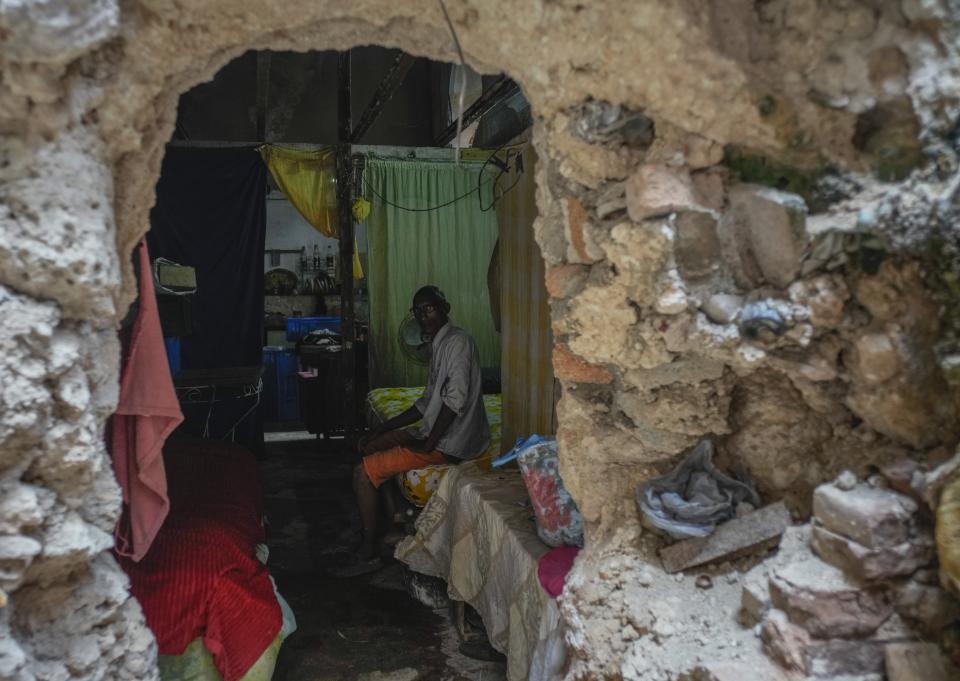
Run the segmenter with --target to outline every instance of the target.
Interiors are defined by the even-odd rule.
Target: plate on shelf
[[[297,275],[292,271],[286,268],[278,267],[267,271],[264,276],[264,289],[266,294],[273,295],[292,295],[296,289],[299,282]]]

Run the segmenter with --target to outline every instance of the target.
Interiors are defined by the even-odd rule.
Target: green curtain
[[[487,271],[498,234],[496,210],[481,210],[476,190],[481,164],[477,162],[460,162],[389,160],[371,158],[365,164],[363,194],[373,204],[368,224],[369,254],[367,278],[370,302],[370,375],[372,387],[423,386],[426,381],[426,369],[411,362],[402,354],[397,341],[398,328],[410,308],[413,295],[419,287],[430,283],[439,286],[447,296],[452,306],[451,318],[454,324],[467,330],[477,342],[483,368],[500,368],[500,338],[493,327],[487,282]],[[464,195],[460,200],[439,209],[411,212],[395,207],[428,208],[442,205]],[[484,186],[484,202],[491,200],[489,186]],[[489,167],[485,176],[494,174]]]

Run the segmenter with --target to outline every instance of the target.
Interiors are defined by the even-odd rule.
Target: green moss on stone
[[[812,212],[816,212],[818,202],[816,188],[819,180],[827,170],[826,165],[820,161],[813,168],[799,168],[777,161],[765,156],[734,147],[727,147],[725,155],[724,164],[737,174],[741,181],[762,185],[797,194],[804,198]]]

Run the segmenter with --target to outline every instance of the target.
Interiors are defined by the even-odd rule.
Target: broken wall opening
[[[507,69],[525,89],[537,113],[535,138],[541,157],[538,238],[553,286],[559,374],[567,389],[560,407],[563,474],[587,519],[590,548],[577,568],[567,618],[580,638],[575,674],[629,674],[643,648],[641,631],[607,642],[630,603],[603,600],[641,566],[608,566],[629,553],[639,531],[632,497],[638,482],[665,468],[704,433],[719,430],[725,455],[751,463],[762,486],[809,506],[810,490],[848,462],[865,469],[891,452],[935,460],[955,443],[955,412],[933,349],[940,331],[929,315],[930,288],[912,254],[938,231],[951,250],[956,107],[947,84],[957,68],[950,13],[911,2],[902,12],[855,3],[842,7],[765,3],[720,17],[671,6],[632,8],[628,14],[592,14],[588,29],[574,10],[463,6],[452,13],[472,64]],[[305,2],[254,16],[244,7],[212,2],[182,12],[160,1],[127,12],[109,3],[70,13],[69,29],[52,33],[30,10],[5,21],[28,27],[6,51],[12,86],[5,93],[5,242],[0,265],[11,320],[4,416],[4,479],[25,509],[16,513],[8,613],[15,669],[55,659],[94,627],[82,607],[101,603],[115,621],[137,623],[138,615],[103,550],[119,505],[98,436],[114,402],[117,367],[101,361],[131,287],[121,287],[121,263],[143,231],[164,142],[172,132],[176,96],[248,46],[302,49],[376,43],[452,58],[444,21],[413,3],[340,9]],[[857,118],[877,100],[904,94],[913,101],[927,165],[895,187],[845,173],[828,185],[831,210],[805,215],[794,197],[730,181],[723,162],[726,145],[739,146],[802,170],[823,160],[862,172],[885,147],[873,131],[883,116],[869,117],[860,150],[853,141]],[[645,150],[584,140],[573,124],[585,102],[612,102],[655,121],[653,145]],[[141,676],[150,674],[150,644],[142,629],[125,625],[129,643],[97,636],[81,644],[104,654],[77,657],[77,668]],[[894,45],[905,55],[907,74],[870,82],[869,57]],[[719,247],[723,266],[711,270],[709,253],[677,253],[678,244]],[[694,276],[718,277],[724,286],[698,288]],[[891,243],[880,248],[861,233],[880,231]],[[672,192],[644,196],[654,179]],[[672,64],[641,76],[636,64]],[[773,236],[757,226],[756,214],[777,227]],[[740,328],[745,320],[758,340],[746,342]],[[873,272],[876,251],[892,250]],[[58,613],[77,613],[68,625]]]
[[[415,146],[417,139],[398,139],[397,142],[406,142],[406,146],[391,146],[351,145],[350,150],[353,163],[357,168],[356,172],[371,172],[380,168],[371,168],[381,161],[388,161],[394,157],[402,160],[394,160],[395,163],[407,162],[411,165],[415,164],[414,157],[420,164],[463,166],[465,173],[468,166],[477,171],[476,192],[468,192],[465,197],[456,192],[458,198],[465,198],[470,202],[479,202],[482,211],[488,216],[493,214],[492,209],[496,208],[496,213],[501,213],[501,205],[508,202],[510,190],[524,180],[523,185],[532,194],[532,178],[521,177],[533,172],[532,154],[523,155],[526,144],[524,140],[511,144],[508,140],[513,140],[523,129],[513,129],[499,121],[494,125],[482,119],[480,128],[477,132],[477,138],[482,139],[491,144],[499,145],[495,150],[469,149],[469,137],[473,136],[468,128],[464,130],[466,141],[462,143],[466,148],[456,151],[449,149],[434,149]],[[204,149],[204,145],[216,145],[217,141],[205,142],[203,138],[203,123],[202,110],[195,106],[198,96],[180,98],[180,112],[189,109],[192,115],[185,119],[182,115],[178,118],[173,152],[168,149],[168,154],[189,158],[188,151],[194,155],[198,164],[204,155],[222,155],[227,152],[241,151],[232,148],[229,131],[222,143],[231,145],[231,149]],[[164,160],[163,173],[166,183],[162,192],[158,190],[158,205],[154,209],[156,214],[151,215],[152,219],[160,216],[160,220],[154,220],[153,230],[147,235],[151,240],[151,253],[153,257],[174,257],[174,254],[164,251],[164,231],[175,230],[175,226],[167,223],[175,216],[168,214],[184,202],[170,195],[170,186],[175,185],[170,179],[177,165],[169,162],[169,158]],[[364,176],[363,178],[352,178],[358,196],[365,195],[372,204],[372,211],[383,211],[388,204],[384,194],[403,204],[417,206],[413,210],[420,211],[429,210],[422,206],[435,202],[445,206],[454,200],[449,197],[437,197],[432,194],[423,196],[412,195],[408,193],[390,194],[376,184],[376,178],[374,178],[371,191],[363,191],[371,186]],[[476,335],[478,330],[462,322],[470,314],[490,316],[490,310],[467,310],[461,305],[455,304],[460,302],[458,296],[467,296],[470,300],[485,299],[477,291],[461,292],[449,286],[447,281],[430,277],[429,282],[440,284],[454,304],[454,322],[466,328]],[[532,219],[536,208],[527,205],[522,215],[518,215],[509,210],[498,217],[502,218],[506,217],[516,221],[512,226],[514,230],[521,229],[529,231],[531,235],[518,237],[526,246],[529,253],[524,253],[522,257],[529,259],[540,258],[539,253],[532,241]],[[302,151],[317,149],[316,141],[324,141],[325,136],[328,140],[331,132],[336,136],[336,126],[327,126],[326,130],[321,129],[315,136],[307,137],[299,134],[298,141],[293,141],[293,146]],[[463,249],[464,253],[460,254],[459,264],[462,265],[464,259],[477,259],[485,272],[490,254],[482,249],[473,249],[474,241],[470,242],[471,248]],[[124,565],[131,577],[135,594],[141,594],[145,577],[134,566]],[[164,630],[162,621],[151,620],[151,616],[156,617],[156,601],[149,598],[143,602],[148,621],[162,626],[160,630],[154,629],[159,638]],[[209,289],[213,283],[208,277],[211,272],[205,272],[198,266],[197,277],[200,290],[198,295],[202,295],[204,285]],[[512,311],[506,310],[504,316],[504,326],[509,328],[509,332],[516,334],[519,327],[523,327],[523,321],[516,319],[512,322],[508,321]],[[518,257],[515,251],[522,247],[505,242],[500,249],[504,258]],[[548,407],[552,407],[553,380],[549,375],[546,387],[547,395],[539,397]],[[257,116],[257,125],[264,129],[271,129],[271,118],[269,110]],[[526,301],[509,300],[510,308],[516,311],[512,313],[515,318],[523,312]],[[520,335],[548,334],[549,327],[542,318],[540,326]],[[500,87],[503,78],[495,78],[491,90],[496,91],[500,89],[505,90],[508,95],[512,92],[517,92],[516,86],[509,89]],[[517,358],[516,363],[534,365],[544,360],[542,355],[535,358]],[[531,263],[530,270],[535,274],[538,268],[541,274],[533,280],[542,288],[542,264]],[[384,329],[378,329],[382,335],[387,335],[391,344],[396,342],[395,324],[383,334]],[[509,295],[514,295],[518,292],[525,292],[530,286],[511,287],[507,284],[504,288],[509,288]],[[165,637],[160,650],[161,655],[168,654],[170,650],[169,637]],[[409,303],[409,297],[415,289],[401,291],[401,295],[405,298],[404,314]],[[499,191],[495,188],[496,180],[488,179],[494,175],[499,179],[502,174],[506,177]],[[343,594],[332,594],[328,596],[336,603],[329,604],[332,610],[337,612],[338,606],[336,599]],[[370,269],[370,258],[362,257],[367,275],[371,276]],[[510,418],[510,405],[505,401],[503,409],[504,417]],[[356,655],[360,664],[371,655],[379,654],[372,650],[366,656]],[[186,247],[184,262],[196,262],[190,258],[188,245],[178,244]],[[181,231],[176,241],[189,240],[189,233]],[[234,121],[221,121],[227,130],[232,130]],[[451,233],[456,225],[447,224],[444,233]],[[441,135],[447,135],[446,128],[453,126],[445,123],[441,128]],[[312,621],[314,612],[303,612],[308,621]],[[191,184],[202,185],[202,178],[196,177]],[[362,91],[357,98],[365,101],[369,98]],[[314,640],[319,635],[315,632],[308,632],[304,635],[311,636]],[[278,582],[282,591],[285,583],[278,574]],[[468,98],[466,114],[472,110],[471,102]],[[482,276],[478,281],[485,288],[487,283]],[[456,155],[460,155],[460,161],[455,164],[452,159]],[[344,489],[349,489],[349,481],[343,481]],[[202,224],[193,225],[198,231],[202,231]],[[482,175],[485,169],[489,170],[486,180]],[[218,324],[218,331],[222,332],[224,324]],[[194,101],[194,105],[186,104],[185,99]],[[161,670],[168,669],[170,662],[166,661],[167,667],[161,666]],[[526,159],[522,164],[519,159],[522,154]],[[349,522],[345,522],[344,532],[349,526]],[[350,631],[344,628],[348,636],[352,637]],[[343,396],[339,395],[334,399],[343,400]],[[205,423],[210,424],[209,413]],[[485,226],[489,226],[490,218],[488,217]],[[327,386],[326,390],[333,390],[333,386]],[[325,551],[330,551],[333,547],[327,546]],[[353,80],[353,87],[357,87],[358,83]],[[508,232],[503,237],[513,237]],[[363,401],[364,392],[358,396]],[[173,490],[173,481],[171,477],[171,493]],[[508,328],[504,328],[504,334],[508,334]],[[402,383],[398,385],[416,385],[408,383]],[[186,377],[178,375],[175,380]],[[443,270],[433,265],[432,269]],[[209,95],[205,93],[203,97],[209,99]],[[267,144],[272,143],[268,135]],[[266,150],[273,149],[279,151],[276,147],[271,147]],[[200,186],[195,186],[193,190],[199,190]],[[466,217],[462,214],[456,215],[460,218]],[[324,454],[329,455],[331,452],[325,450]],[[224,354],[225,348],[217,354]],[[383,617],[390,617],[389,611]],[[250,135],[249,129],[243,134]],[[342,201],[344,197],[338,197],[338,201]],[[548,417],[547,428],[551,424]],[[348,201],[355,197],[347,196]],[[266,480],[267,485],[274,481]],[[548,433],[547,429],[538,431]],[[497,170],[504,165],[503,171]],[[426,283],[420,279],[419,284]],[[522,278],[519,272],[516,277]],[[498,433],[499,427],[493,430]],[[161,186],[165,180],[161,178]],[[447,182],[443,185],[448,189]],[[496,156],[502,152],[502,157]],[[182,222],[186,216],[181,216]],[[549,363],[549,353],[546,358]],[[192,365],[190,369],[198,368]],[[384,111],[383,116],[389,115]],[[306,276],[305,270],[301,275]],[[526,319],[527,324],[532,320]],[[254,62],[252,58],[247,62]],[[246,156],[253,156],[249,152]],[[482,185],[483,191],[478,189]],[[500,454],[498,450],[493,454]],[[279,527],[274,528],[282,532]],[[443,237],[444,232],[438,236]],[[499,417],[500,410],[496,412]],[[173,236],[166,233],[167,237]],[[389,141],[382,138],[381,141]],[[160,248],[154,248],[155,244]],[[223,119],[222,115],[217,118]],[[304,55],[310,57],[315,55]],[[422,272],[418,275],[423,276]]]

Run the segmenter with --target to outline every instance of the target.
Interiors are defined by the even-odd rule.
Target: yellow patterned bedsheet
[[[385,388],[375,389],[368,393],[366,402],[369,422],[372,427],[409,409],[422,394],[423,388],[413,387],[411,388]],[[447,470],[447,466],[429,466],[425,468],[410,471],[398,477],[401,492],[410,502],[419,507],[423,507],[438,486]],[[499,455],[501,435],[502,418],[501,395],[484,395],[484,403],[491,432],[490,445],[477,461],[479,467],[489,470],[492,459]]]

